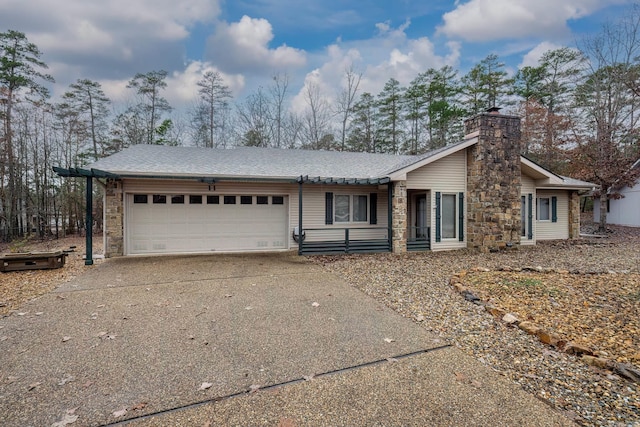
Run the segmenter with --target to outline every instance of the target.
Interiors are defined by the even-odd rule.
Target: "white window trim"
[[[458,193],[446,192],[441,192],[440,209],[441,209],[440,216],[440,225],[441,241],[457,241],[459,237],[458,235],[459,231],[459,214],[458,210],[459,208],[459,204]],[[443,200],[444,196],[454,196],[454,237],[444,237],[444,233],[443,220],[444,216],[443,211]]]
[[[370,206],[369,195],[365,194],[334,194],[333,198],[333,202],[334,210],[333,215],[334,225],[339,224],[368,224],[370,216]],[[345,196],[349,197],[349,221],[338,221],[336,215],[337,209],[337,205],[336,198],[339,196]],[[361,196],[366,198],[366,219],[359,221],[354,221],[353,218],[354,218],[355,200],[356,198]]]
[[[536,221],[543,222],[551,222],[552,220],[551,203],[551,197],[546,196],[544,197],[537,197],[536,200]],[[543,198],[548,200],[547,207],[547,213],[548,219],[540,219],[540,214],[542,210],[540,206],[540,202]]]

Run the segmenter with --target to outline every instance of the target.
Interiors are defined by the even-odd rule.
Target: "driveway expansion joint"
[[[151,418],[157,416],[173,413],[235,398],[255,393],[261,391],[265,391],[301,383],[315,379],[334,375],[352,371],[367,367],[379,365],[430,353],[452,347],[449,343],[440,346],[402,354],[383,359],[376,360],[333,370],[315,374],[310,377],[304,377],[256,388],[254,387],[234,393],[223,396],[219,396],[204,400],[159,411],[130,418],[124,420],[106,424],[103,424],[99,427],[112,427],[123,426],[133,422]]]

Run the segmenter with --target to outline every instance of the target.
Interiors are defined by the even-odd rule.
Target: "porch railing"
[[[389,252],[392,250],[387,227],[352,227],[350,228],[305,228],[303,231],[303,237],[302,242],[299,242],[299,254],[306,255],[335,254],[346,253],[362,253]]]
[[[409,227],[408,232],[409,232],[409,236],[407,240],[407,251],[423,251],[430,250],[430,227]]]

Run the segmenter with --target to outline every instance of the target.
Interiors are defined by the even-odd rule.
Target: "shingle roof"
[[[136,145],[91,164],[87,167],[120,175],[144,176],[159,175],[264,178],[279,178],[294,179],[302,175],[322,177],[355,178],[377,178],[386,176],[385,172],[416,156],[345,152],[276,149],[249,147],[240,147],[232,149],[217,149],[193,147],[174,147],[154,145]]]

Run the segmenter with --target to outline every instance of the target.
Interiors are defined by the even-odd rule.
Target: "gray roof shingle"
[[[134,176],[157,175],[268,178],[277,178],[294,179],[302,175],[311,177],[360,178],[377,178],[386,176],[385,172],[415,156],[346,152],[279,149],[248,147],[241,147],[230,149],[219,149],[192,147],[174,147],[154,145],[136,145],[91,164],[87,167],[120,175],[130,175]]]

